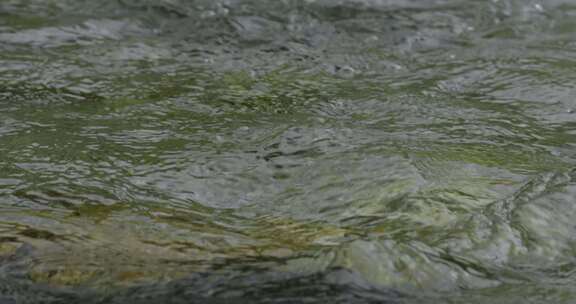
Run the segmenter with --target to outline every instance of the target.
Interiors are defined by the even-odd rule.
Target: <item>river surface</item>
[[[576,303],[576,146],[576,1],[562,0],[189,0],[0,0],[0,303],[529,303]]]

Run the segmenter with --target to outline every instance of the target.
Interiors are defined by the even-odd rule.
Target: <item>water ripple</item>
[[[0,300],[9,303],[103,303],[187,301],[192,297],[216,302],[233,299],[263,303],[314,302],[469,303],[504,302],[571,303],[574,293],[573,167],[576,162],[574,150],[574,4],[569,0],[431,1],[384,0],[192,1],[73,1],[5,0],[0,5]]]

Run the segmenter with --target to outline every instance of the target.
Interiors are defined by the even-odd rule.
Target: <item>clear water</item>
[[[203,0],[1,0],[0,5],[0,297],[1,303],[220,303],[224,301],[270,303],[576,303],[576,295],[576,151],[576,2],[567,0],[440,0],[428,1],[390,0]]]

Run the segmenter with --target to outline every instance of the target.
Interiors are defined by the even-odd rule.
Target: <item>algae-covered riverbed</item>
[[[576,303],[576,0],[156,0],[0,0],[0,303],[549,303]]]

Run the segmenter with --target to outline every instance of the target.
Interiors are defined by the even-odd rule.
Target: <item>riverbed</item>
[[[576,303],[576,171],[576,2],[567,0],[427,0],[188,0],[4,0],[0,2],[0,302],[5,303],[367,303]]]

